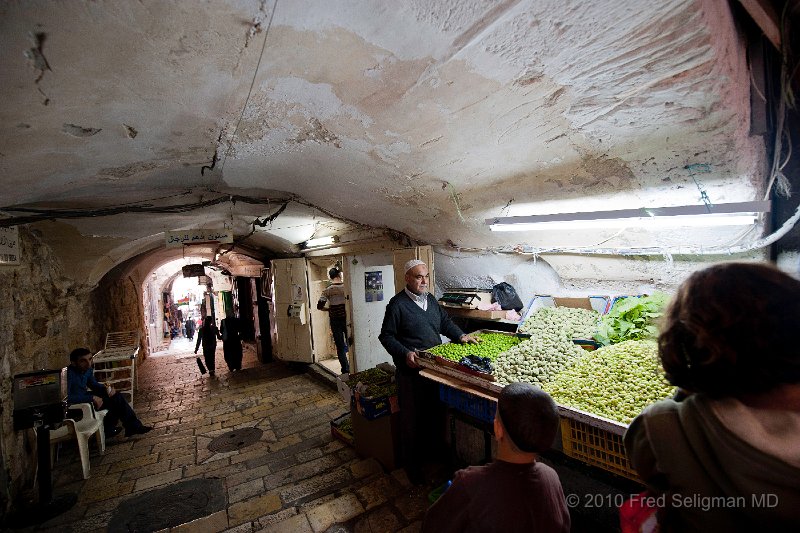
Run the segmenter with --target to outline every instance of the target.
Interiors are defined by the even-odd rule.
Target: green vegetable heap
[[[520,343],[522,341],[513,335],[498,333],[483,332],[473,335],[482,341],[478,344],[472,344],[448,343],[433,347],[427,351],[433,354],[456,362],[460,361],[464,357],[470,355],[475,355],[481,357],[487,357],[492,361],[496,359],[499,354]]]
[[[397,395],[397,387],[395,383],[389,383],[387,384],[375,384],[367,386],[361,393],[365,398],[376,398]]]
[[[541,386],[585,353],[583,349],[572,342],[572,338],[589,338],[596,327],[598,313],[590,310],[564,307],[540,308],[528,318],[520,329],[531,334],[531,338],[501,354],[495,362],[494,375],[498,383],[526,382]]]
[[[551,394],[557,403],[575,408],[627,424],[649,404],[673,395],[674,387],[665,381],[657,353],[657,344],[653,341],[627,341],[614,345],[606,346],[592,352],[585,352],[576,363],[563,371],[551,382],[544,384],[543,389]]]
[[[351,374],[346,382],[349,387],[352,388],[361,383],[365,385],[382,384],[390,382],[393,376],[376,367],[360,372]]]
[[[336,426],[341,432],[351,436],[353,435],[352,424],[351,418],[348,417]]]
[[[616,344],[628,340],[656,339],[658,333],[655,322],[661,316],[669,298],[668,294],[656,292],[651,295],[638,297],[628,297],[617,300],[607,315],[603,316],[594,338],[603,345]]]
[[[376,367],[357,373],[351,374],[346,383],[352,389],[358,388],[360,394],[365,397],[370,398],[397,395],[397,388],[395,383],[393,383],[393,376]]]

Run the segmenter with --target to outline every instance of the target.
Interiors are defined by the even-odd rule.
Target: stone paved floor
[[[105,456],[92,447],[91,479],[83,481],[76,447],[72,442],[63,448],[53,473],[55,496],[69,491],[78,494],[78,503],[69,511],[31,530],[61,532],[104,531],[114,511],[135,495],[182,480],[206,477],[222,478],[227,492],[227,509],[170,530],[174,531],[287,532],[418,532],[432,486],[412,487],[401,469],[387,474],[374,459],[358,457],[353,449],[332,438],[328,421],[347,411],[347,406],[334,390],[309,376],[280,362],[261,364],[247,351],[242,372],[230,374],[218,349],[216,378],[200,377],[188,339],[175,339],[170,349],[146,360],[138,369],[138,390],[133,407],[143,421],[155,427],[150,433],[128,439],[120,436],[108,441]],[[237,452],[213,453],[205,449],[209,440],[232,429],[254,426],[264,431],[260,441]]]

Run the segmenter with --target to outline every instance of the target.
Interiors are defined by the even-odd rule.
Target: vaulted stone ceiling
[[[711,0],[613,0],[319,1],[257,0],[193,2],[37,1],[0,4],[1,83],[0,214],[22,216],[14,205],[86,209],[143,202],[174,206],[237,194],[241,199],[185,213],[133,214],[36,224],[42,231],[102,242],[99,252],[118,262],[163,245],[163,231],[225,224],[241,236],[253,232],[249,247],[283,252],[309,237],[364,229],[361,225],[390,228],[426,242],[480,248],[519,244],[588,246],[611,239],[618,246],[709,244],[743,239],[740,229],[652,235],[635,228],[608,233],[500,234],[490,232],[483,220],[493,216],[701,203],[701,191],[715,203],[757,200],[765,193],[763,138],[749,135],[750,79],[743,42],[726,2]],[[262,229],[251,222],[276,212],[284,199],[292,199],[284,213]],[[250,203],[246,199],[270,199],[270,203]]]

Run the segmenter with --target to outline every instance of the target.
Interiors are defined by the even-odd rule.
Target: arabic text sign
[[[182,231],[171,231],[165,232],[166,247],[177,247],[185,245],[216,243],[233,243],[233,234],[231,230],[221,229],[194,229]]]
[[[0,265],[20,265],[20,248],[18,228],[15,225],[10,227],[0,228]]]

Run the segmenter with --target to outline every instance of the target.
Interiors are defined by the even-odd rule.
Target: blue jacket
[[[98,382],[94,376],[92,367],[88,369],[82,374],[78,369],[72,365],[67,366],[68,392],[68,400],[70,404],[79,403],[92,403],[92,397],[95,395],[103,397],[107,395],[106,387]]]

